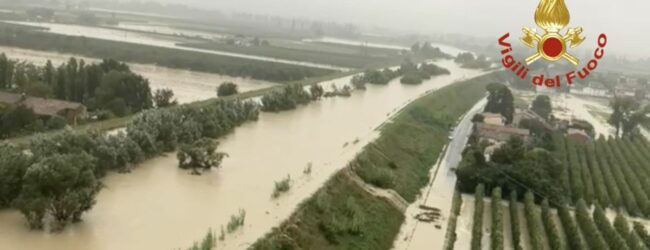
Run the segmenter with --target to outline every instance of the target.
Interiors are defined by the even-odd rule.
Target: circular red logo
[[[554,37],[550,37],[544,41],[543,44],[543,48],[542,46],[543,52],[548,56],[554,58],[562,54],[563,49],[563,42],[558,38]]]

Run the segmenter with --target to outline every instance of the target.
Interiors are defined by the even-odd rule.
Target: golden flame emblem
[[[570,28],[563,36],[559,32],[568,25],[570,20],[570,14],[564,0],[541,0],[535,12],[534,20],[537,25],[546,32],[542,35],[538,34],[536,30],[525,27],[523,29],[524,36],[520,38],[524,44],[532,48],[537,47],[537,53],[530,56],[525,60],[528,65],[541,58],[551,61],[557,61],[563,58],[575,65],[579,64],[579,59],[567,52],[567,44],[571,49],[581,44],[585,38],[580,35],[583,32],[581,27]]]

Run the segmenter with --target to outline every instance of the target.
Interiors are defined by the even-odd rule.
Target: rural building
[[[488,124],[502,126],[506,125],[505,124],[505,116],[504,118],[501,114],[497,113],[483,112],[485,113],[481,113],[481,115],[483,118],[483,123]]]
[[[36,115],[49,117],[57,115],[65,118],[69,124],[76,125],[78,120],[86,117],[86,107],[80,103],[71,102],[60,100],[44,98],[34,97],[18,94],[0,91],[0,103],[10,105],[23,105],[33,110]]]
[[[591,141],[591,137],[584,131],[583,130],[570,128],[569,130],[568,128],[567,134],[566,136],[569,141],[577,143],[586,143],[590,141]]]
[[[527,129],[515,128],[517,127],[504,126],[482,123],[477,123],[475,131],[479,138],[483,139],[487,139],[497,141],[508,141],[511,137],[516,136],[527,142],[530,136],[530,131]]]

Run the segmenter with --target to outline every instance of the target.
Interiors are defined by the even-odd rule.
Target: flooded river
[[[396,79],[386,86],[369,85],[366,91],[355,91],[350,98],[328,98],[288,112],[261,114],[259,121],[248,123],[238,128],[230,135],[222,139],[219,150],[231,155],[225,159],[221,169],[211,171],[201,176],[193,176],[177,168],[177,161],[174,153],[144,162],[129,174],[111,174],[103,180],[106,187],[98,196],[96,206],[83,216],[83,222],[70,226],[60,233],[52,234],[28,230],[23,217],[16,211],[0,211],[0,247],[8,249],[48,249],[57,250],[80,249],[106,250],[113,249],[173,249],[186,247],[203,236],[209,227],[219,231],[220,226],[228,223],[229,217],[241,209],[246,209],[246,219],[244,227],[218,243],[220,249],[244,249],[290,215],[299,203],[314,193],[332,174],[346,165],[362,147],[377,136],[374,130],[407,103],[430,90],[441,88],[457,80],[474,77],[481,72],[459,68],[449,60],[438,64],[451,70],[452,75],[435,77],[418,86],[402,85]],[[271,198],[274,182],[282,179],[291,175],[293,187],[288,193],[275,200]],[[304,174],[303,170],[310,162],[313,166],[311,174]],[[350,77],[335,80],[338,84],[349,82]]]
[[[207,99],[216,97],[216,87],[220,84],[227,81],[237,84],[240,92],[244,92],[258,89],[267,88],[276,84],[248,78],[232,77],[216,74],[174,69],[148,64],[141,64],[129,63],[129,65],[134,72],[148,79],[153,90],[165,88],[173,89],[176,99],[181,103],[185,103]],[[0,53],[4,53],[11,59],[25,61],[40,65],[44,65],[48,59],[56,66],[68,61],[70,57],[75,57],[79,59],[84,59],[87,63],[92,62],[98,62],[101,60],[94,58],[90,58],[72,54],[66,54],[14,48],[0,46]]]
[[[254,60],[266,61],[310,67],[337,70],[346,71],[350,69],[331,65],[314,63],[281,59],[268,57],[229,52],[177,46],[177,43],[187,42],[187,39],[178,38],[174,38],[167,36],[153,35],[142,33],[137,31],[121,30],[106,28],[77,25],[53,23],[33,22],[4,21],[2,22],[47,28],[52,33],[73,36],[79,36],[130,43],[139,44],[190,51],[219,55],[242,58]]]

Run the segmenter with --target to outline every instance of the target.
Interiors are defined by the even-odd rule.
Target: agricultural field
[[[213,42],[206,43],[189,43],[179,44],[179,46],[211,50],[222,51],[277,58],[289,60],[313,62],[351,68],[365,68],[377,65],[382,65],[397,64],[401,63],[404,59],[397,50],[393,50],[393,56],[372,55],[366,47],[356,46],[357,54],[340,53],[325,51],[299,49],[276,46],[272,41],[269,45],[261,46],[247,46],[231,45]]]
[[[647,180],[650,173],[650,142],[643,138],[629,139],[600,138],[585,144],[578,144],[567,141],[564,137],[555,136],[556,156],[565,168],[558,187],[566,194],[565,201],[549,200],[543,191],[527,191],[524,195],[510,194],[510,203],[496,206],[490,201],[502,201],[501,189],[497,187],[487,191],[482,183],[475,190],[473,208],[466,208],[469,199],[463,199],[463,207],[460,213],[465,216],[465,220],[471,217],[471,240],[470,249],[643,249],[650,247],[644,239],[648,225],[650,185]],[[465,249],[463,240],[455,239],[458,249]],[[484,218],[484,209],[491,209],[488,219]],[[503,214],[509,214],[509,221],[505,224]],[[523,211],[511,208],[512,205],[523,207]],[[511,233],[508,238],[504,233],[507,228]],[[461,232],[467,229],[457,228],[455,232]],[[453,242],[447,249],[453,249]]]

